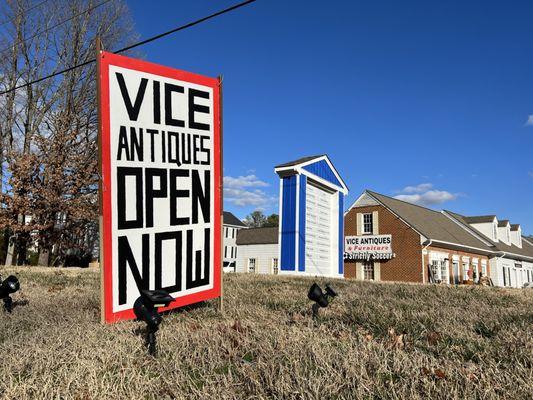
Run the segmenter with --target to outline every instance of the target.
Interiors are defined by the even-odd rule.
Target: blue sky
[[[438,209],[444,208],[468,215],[494,214],[520,224],[525,233],[533,234],[533,22],[533,2],[529,1],[357,1],[296,1],[260,0],[252,5],[142,47],[143,55],[150,61],[211,76],[224,74],[224,172],[227,187],[225,208],[241,218],[258,207],[266,213],[277,212],[279,182],[273,170],[274,165],[308,155],[327,153],[349,187],[348,206],[366,188],[388,195],[399,196]],[[128,0],[138,33],[145,38],[234,4],[230,1],[154,1]]]

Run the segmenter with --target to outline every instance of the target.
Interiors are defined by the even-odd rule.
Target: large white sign
[[[392,237],[389,233],[385,235],[374,235],[352,236],[345,236],[345,259],[379,260],[382,259],[384,260],[393,258],[394,256],[392,249]]]
[[[132,307],[141,289],[165,289],[176,299],[168,308],[172,308],[220,296],[220,183],[219,80],[108,53],[102,52],[99,58],[102,177],[102,243],[103,253],[104,318],[108,322],[134,317]]]

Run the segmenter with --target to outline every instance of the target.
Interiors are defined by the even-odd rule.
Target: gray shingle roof
[[[235,226],[246,227],[246,225],[241,221],[233,214],[230,212],[224,211],[223,214],[223,224],[226,225],[231,225]]]
[[[498,223],[498,227],[503,227],[507,226],[508,223],[509,225],[509,220],[499,220]]]
[[[463,216],[459,214],[448,211],[446,212],[460,222],[467,225],[471,229],[477,234],[481,235],[488,241],[494,245],[493,251],[499,251],[529,257],[533,257],[533,246],[526,241],[522,240],[522,249],[514,245],[508,245],[505,243],[500,241],[496,242],[482,234],[482,233],[467,223],[468,217]]]
[[[296,160],[277,165],[275,168],[279,168],[293,166],[318,158],[325,156],[325,154],[321,154],[323,155],[317,155],[304,157]]]
[[[255,228],[245,229],[239,230],[236,240],[237,245],[269,244],[278,244],[279,228],[277,227],[268,227],[266,228]]]
[[[511,224],[510,230],[513,231],[518,231],[518,230],[520,226],[520,224]]]
[[[493,222],[493,221],[496,216],[494,215],[485,215],[483,216],[469,216],[464,218],[469,222],[467,223],[478,223]]]
[[[486,251],[493,251],[494,249],[476,237],[461,226],[440,212],[373,192],[366,190],[369,194],[399,216],[420,233],[428,239],[479,249]]]

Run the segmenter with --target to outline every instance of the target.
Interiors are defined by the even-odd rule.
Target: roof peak
[[[298,159],[280,164],[274,167],[275,168],[279,168],[293,166],[306,162],[319,158],[326,156],[328,155],[324,154],[319,154],[321,155],[317,155],[302,157]]]

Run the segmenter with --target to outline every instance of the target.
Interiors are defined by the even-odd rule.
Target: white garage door
[[[331,220],[333,199],[333,195],[323,190],[308,183],[306,197],[306,217],[305,232],[306,230],[305,266],[306,272],[318,275],[330,274],[331,256]]]

